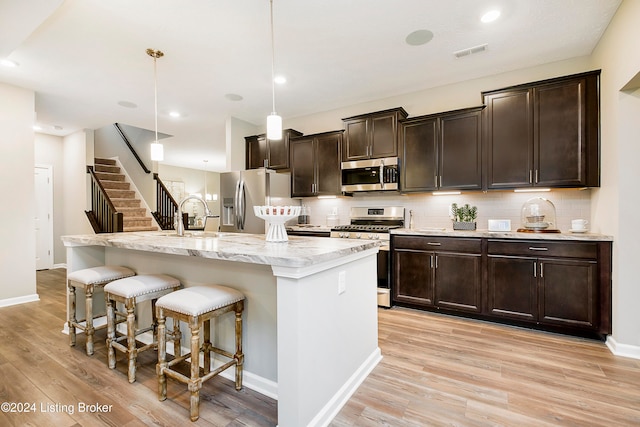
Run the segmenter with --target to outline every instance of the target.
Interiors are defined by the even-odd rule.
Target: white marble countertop
[[[65,246],[103,246],[151,252],[269,265],[287,267],[307,267],[318,263],[337,259],[380,246],[381,242],[372,240],[332,239],[322,237],[288,236],[288,242],[265,242],[265,235],[234,233],[185,232],[186,237],[180,237],[172,232],[132,232],[61,236]]]
[[[466,231],[438,228],[410,229],[402,228],[390,230],[392,234],[405,235],[414,235],[452,237],[464,237],[504,239],[537,240],[551,240],[574,241],[613,241],[613,237],[605,235],[593,233],[574,233],[570,232],[554,233],[533,233],[510,231],[512,232],[495,232],[486,230]]]
[[[302,224],[294,225],[286,226],[287,230],[307,232],[330,232],[332,227],[324,225]]]

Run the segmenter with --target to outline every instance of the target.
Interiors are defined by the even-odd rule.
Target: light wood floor
[[[640,361],[613,356],[602,342],[580,339],[403,309],[379,310],[380,346],[384,357],[330,425],[335,426],[618,426],[640,425]],[[83,335],[78,335],[78,346],[69,348],[67,336],[60,333],[65,317],[64,269],[37,272],[40,301],[11,307],[0,308],[0,402],[36,403],[36,413],[0,413],[0,426],[141,426],[146,425],[169,426],[192,425],[188,420],[189,395],[185,386],[170,380],[168,401],[157,401],[155,370],[155,352],[146,352],[139,357],[138,382],[128,385],[125,364],[120,353],[117,370],[106,368],[105,331],[99,331],[94,357],[85,356]],[[232,426],[274,426],[277,422],[277,402],[247,389],[236,392],[231,382],[222,377],[206,382],[202,390],[201,417],[194,425]],[[78,413],[79,402],[112,406],[107,413]],[[70,414],[54,407],[44,414],[41,405],[72,405],[76,413]]]

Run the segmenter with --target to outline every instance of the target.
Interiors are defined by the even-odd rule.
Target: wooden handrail
[[[178,209],[178,204],[168,190],[159,177],[157,173],[153,173],[153,177],[156,181],[156,211],[152,213],[157,222],[163,230],[170,230],[174,229],[174,222],[176,213]]]
[[[91,177],[91,202],[92,210],[85,212],[93,228],[95,233],[102,233],[123,232],[123,213],[117,212],[116,208],[111,201],[106,191],[95,174],[93,167],[88,165],[87,172]]]
[[[138,162],[144,171],[144,172],[148,174],[152,172],[146,167],[146,166],[133,147],[124,133],[120,127],[118,123],[114,123],[114,126],[121,137],[125,143],[132,153],[135,158]]]

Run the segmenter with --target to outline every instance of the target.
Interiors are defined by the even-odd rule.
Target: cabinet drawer
[[[488,255],[520,255],[542,257],[552,256],[553,257],[559,257],[593,259],[597,259],[597,243],[573,242],[569,241],[565,242],[552,242],[543,240],[521,241],[493,240],[488,240]]]
[[[481,253],[481,239],[469,238],[456,238],[421,236],[392,236],[395,249],[413,249],[420,250],[443,251]]]

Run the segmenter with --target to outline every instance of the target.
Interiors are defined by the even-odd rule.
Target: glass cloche
[[[527,200],[524,204],[521,211],[521,221],[522,227],[516,231],[521,232],[538,232],[557,233],[561,232],[557,229],[556,214],[556,210],[554,204],[550,201],[541,197],[537,197]]]

